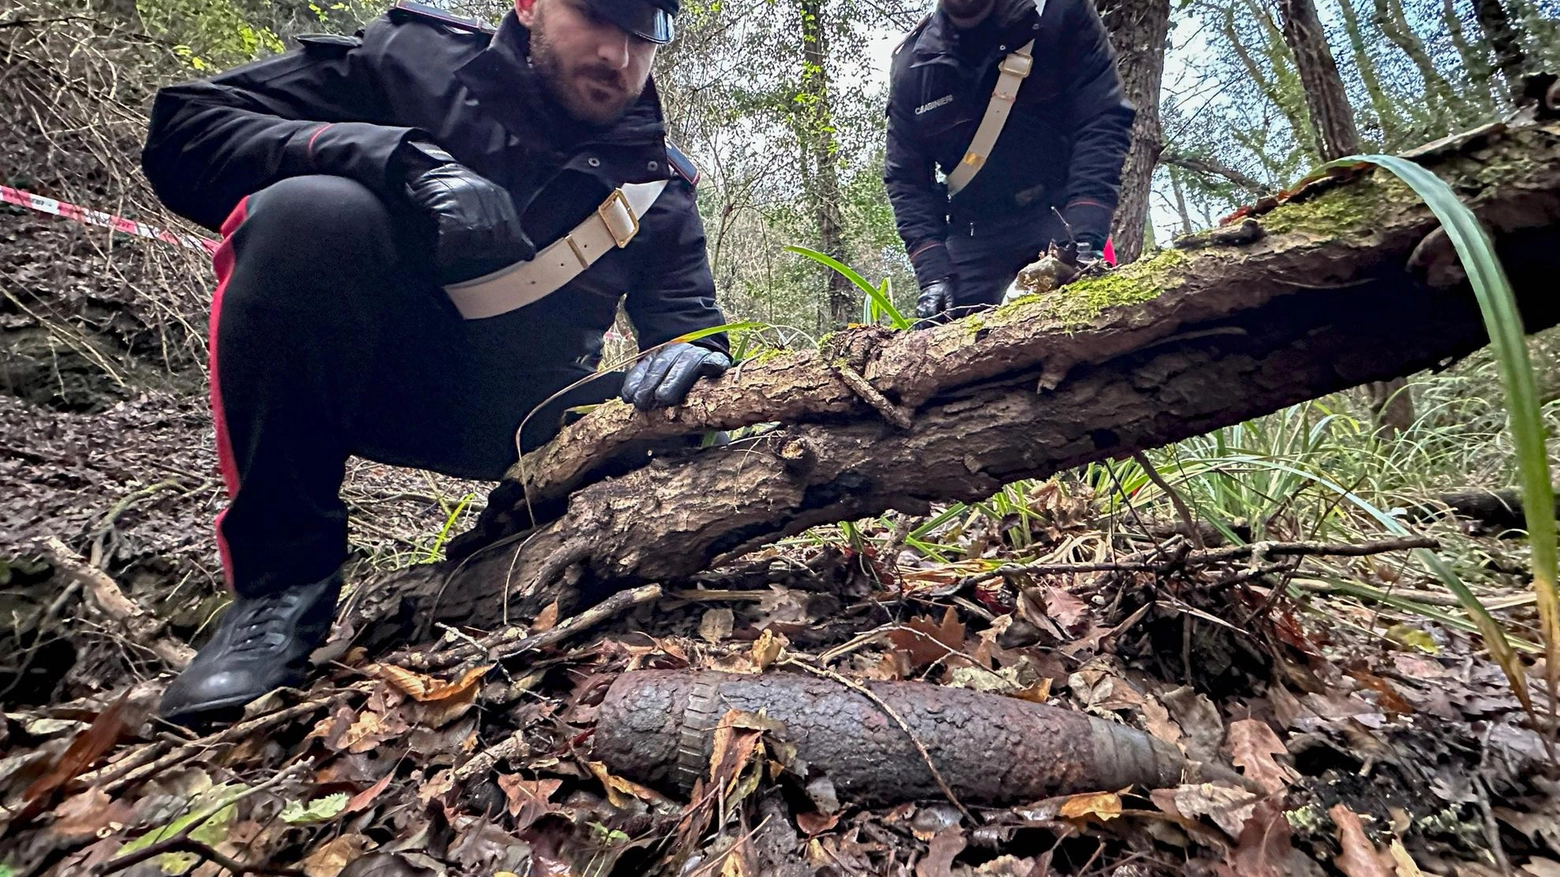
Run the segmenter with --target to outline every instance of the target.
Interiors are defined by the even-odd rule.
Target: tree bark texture
[[[708,778],[716,726],[729,709],[761,715],[780,726],[775,737],[796,747],[796,757],[829,777],[842,803],[888,808],[909,801],[944,799],[944,793],[913,741],[919,741],[953,794],[962,804],[996,806],[1024,803],[1058,795],[1137,786],[1156,789],[1199,780],[1199,765],[1189,763],[1176,747],[1127,726],[1058,707],[964,689],[913,682],[876,682],[867,688],[879,701],[839,683],[788,672],[749,676],[716,672],[641,670],[619,675],[602,701],[591,753],[614,773],[671,793],[686,796],[701,775]],[[883,709],[884,704],[906,723],[907,732]],[[1234,772],[1209,766],[1220,779]]]
[[[1117,67],[1122,79],[1125,96],[1138,109],[1131,132],[1131,142],[1123,169],[1119,200],[1112,231],[1113,245],[1118,261],[1123,263],[1135,260],[1143,253],[1153,176],[1163,144],[1159,105],[1171,0],[1108,0],[1101,4],[1100,12],[1117,55]]]
[[[1327,41],[1325,31],[1312,0],[1281,0],[1280,7],[1283,33],[1295,60],[1317,140],[1317,152],[1325,162],[1359,152],[1360,141],[1343,81]]]
[[[1437,227],[1432,215],[1407,188],[1380,173],[1314,184],[1235,234],[1201,236],[1110,274],[926,331],[896,332],[870,327],[838,333],[818,350],[771,356],[698,386],[681,408],[645,413],[607,402],[510,473],[528,484],[534,507],[556,506],[561,516],[530,529],[524,504],[492,504],[476,535],[489,545],[462,561],[357,596],[359,624],[399,613],[425,625],[435,619],[487,628],[530,616],[557,597],[567,609],[632,584],[677,580],[786,535],[891,509],[924,514],[933,502],[980,500],[1006,484],[1198,435],[1325,394],[1442,364],[1487,343],[1476,303],[1466,286],[1423,285],[1405,267],[1416,246]],[[1531,331],[1560,321],[1551,279],[1560,268],[1560,121],[1507,129],[1497,126],[1423,148],[1411,155],[1449,181],[1492,230]],[[764,423],[779,425],[730,445],[667,458],[602,481],[598,463],[638,441]]]

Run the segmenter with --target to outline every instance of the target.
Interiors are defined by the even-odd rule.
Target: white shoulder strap
[[[610,250],[626,246],[638,233],[640,220],[667,187],[668,179],[646,183],[629,183],[615,190],[589,217],[563,237],[539,251],[532,260],[518,263],[474,279],[445,286],[445,290],[463,317],[470,320],[494,317],[533,303],[556,291],[582,273]]]
[[[945,178],[949,198],[967,186],[989,157],[1010,115],[1019,87],[1032,70],[1034,41],[1031,40],[1004,58],[999,65],[999,76],[986,111],[961,161]],[[1043,17],[1047,0],[1035,0],[1037,14]]]

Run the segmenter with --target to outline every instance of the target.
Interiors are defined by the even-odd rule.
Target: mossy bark
[[[1268,233],[1172,250],[1111,275],[924,332],[851,329],[832,337],[824,350],[777,357],[697,388],[683,408],[643,415],[615,402],[603,406],[525,461],[534,506],[550,506],[561,516],[530,531],[524,504],[500,503],[485,514],[478,542],[493,543],[443,575],[366,596],[356,614],[371,621],[410,597],[415,617],[491,626],[503,619],[523,618],[560,596],[566,605],[639,582],[674,580],[807,527],[895,510],[923,512],[934,502],[983,499],[1007,483],[1182,439],[1321,395],[1435,366],[1487,343],[1476,304],[1466,287],[1424,285],[1406,267],[1415,247],[1437,226],[1428,209],[1383,175],[1367,175],[1314,188],[1258,218]],[[1419,151],[1418,159],[1453,182],[1495,235],[1531,331],[1560,321],[1550,281],[1560,267],[1560,122],[1493,130]],[[595,462],[640,440],[760,423],[781,424],[758,437],[657,462],[601,481]],[[869,384],[876,400],[866,399],[839,376],[841,361]],[[885,403],[910,416],[909,429],[893,425],[881,412]]]

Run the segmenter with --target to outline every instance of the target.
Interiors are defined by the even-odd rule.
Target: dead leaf
[[[1062,628],[1070,633],[1086,621],[1090,613],[1088,604],[1063,588],[1057,587],[1044,588],[1044,601],[1046,614],[1057,622]]]
[[[97,839],[113,823],[124,825],[134,821],[135,814],[133,808],[121,801],[113,800],[99,788],[94,787],[66,799],[53,810],[54,819],[48,826],[49,833],[67,844],[82,844]]]
[[[371,842],[361,834],[348,834],[339,836],[319,847],[303,859],[301,866],[306,877],[338,877],[349,863],[361,857]]]
[[[815,812],[805,812],[796,814],[796,824],[806,834],[811,837],[834,828],[840,820],[842,814],[838,812],[828,814]]]
[[[115,745],[124,732],[130,693],[127,689],[115,702],[98,714],[89,727],[75,737],[67,748],[45,773],[26,788],[22,797],[28,806],[14,821],[18,823],[25,822],[44,808],[55,791],[82,773]]]
[[[887,637],[896,649],[908,655],[913,670],[917,670],[940,661],[950,667],[967,662],[954,653],[964,650],[965,626],[958,619],[954,607],[949,606],[940,623],[935,623],[928,618],[913,619],[889,631]]]
[[[635,799],[652,804],[661,805],[669,803],[665,797],[637,783],[612,774],[602,762],[587,762],[587,766],[603,785],[607,793],[609,803],[614,807],[621,809],[631,809]]]
[[[558,779],[526,780],[514,775],[501,774],[497,777],[499,785],[506,795],[508,811],[515,820],[515,831],[522,831],[544,815],[552,810],[549,800],[561,787],[562,781]]]
[[[395,771],[392,769],[371,786],[351,797],[344,809],[344,813],[348,814],[355,813],[367,808],[388,786],[394,777]]]
[[[788,641],[783,635],[766,628],[761,633],[759,637],[754,643],[752,649],[752,660],[760,672],[767,670],[777,660]]]
[[[1184,816],[1192,819],[1207,816],[1227,834],[1233,838],[1238,838],[1247,822],[1253,815],[1259,796],[1234,786],[1215,783],[1183,784],[1175,789],[1174,802],[1176,810]]]
[[[1009,696],[1028,701],[1042,704],[1048,702],[1052,686],[1052,678],[1043,676],[1037,683],[1010,693]]]
[[[455,785],[453,775],[450,770],[446,769],[440,771],[422,785],[417,792],[417,797],[425,806],[435,799],[442,798],[453,790]]]
[[[1287,755],[1287,750],[1276,734],[1265,722],[1255,719],[1244,719],[1231,723],[1228,733],[1228,743],[1234,765],[1242,769],[1244,776],[1255,781],[1270,794],[1275,794],[1283,790],[1289,782],[1288,770],[1276,761],[1274,755]]]
[[[492,667],[486,666],[469,669],[457,682],[449,683],[393,665],[381,664],[372,668],[373,672],[407,695],[420,702],[437,701],[463,697],[470,691],[474,691],[482,678]]]
[[[1366,835],[1359,816],[1342,803],[1330,807],[1328,813],[1337,827],[1341,853],[1332,861],[1348,877],[1393,877],[1392,871],[1387,867],[1378,851]]]
[[[1070,795],[1061,805],[1057,814],[1064,818],[1077,819],[1089,816],[1094,816],[1105,822],[1121,815],[1123,807],[1119,795],[1107,792]]]
[[[699,627],[699,636],[707,642],[714,644],[718,644],[730,637],[734,626],[734,611],[728,607],[718,607],[706,610],[701,619]]]
[[[1260,802],[1241,830],[1234,848],[1228,854],[1228,862],[1235,874],[1241,877],[1289,877],[1293,870],[1288,863],[1293,853],[1291,828],[1283,813],[1281,802],[1276,798],[1269,798]]]
[[[938,832],[930,841],[927,856],[917,864],[915,872],[916,877],[951,877],[951,867],[954,859],[965,847],[967,843],[962,829],[956,824]]]
[[[534,635],[552,629],[557,623],[560,613],[560,606],[559,601],[555,599],[542,610],[537,616],[530,627],[530,634]]]

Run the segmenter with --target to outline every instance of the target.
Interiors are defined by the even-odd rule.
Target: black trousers
[[[244,200],[223,226],[224,242],[214,258],[219,282],[210,319],[211,390],[219,459],[231,499],[216,526],[229,584],[242,596],[256,596],[323,579],[339,568],[346,554],[347,514],[339,493],[349,455],[470,478],[498,480],[517,457],[516,434],[523,421],[527,450],[555,435],[564,408],[610,399],[621,387],[621,373],[604,374],[538,409],[551,395],[593,372],[580,362],[549,363],[543,355],[549,327],[508,319],[463,321],[417,257],[396,220],[368,189],[343,177],[311,176],[284,180]]]
[[[958,281],[956,306],[964,308],[1000,303],[1007,289],[1022,269],[1039,258],[1053,240],[1064,242],[1069,239],[1059,219],[1047,209],[985,220],[951,221],[946,244]]]

